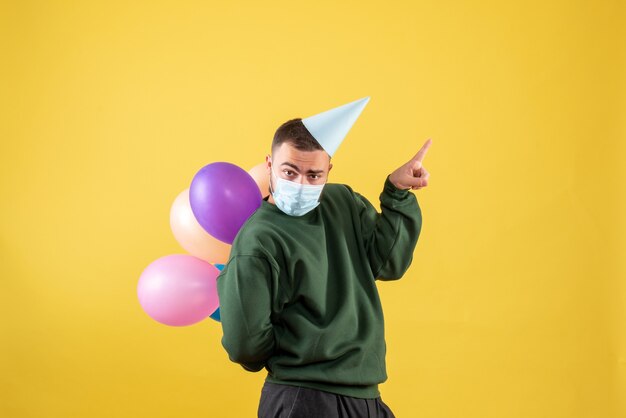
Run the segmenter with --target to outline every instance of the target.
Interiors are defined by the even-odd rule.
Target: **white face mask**
[[[276,187],[273,191],[270,180],[270,190],[277,207],[286,214],[292,216],[302,216],[314,209],[320,204],[319,197],[325,184],[317,185],[306,185],[286,180],[279,177],[273,172],[273,164],[270,172],[274,173],[276,179]]]

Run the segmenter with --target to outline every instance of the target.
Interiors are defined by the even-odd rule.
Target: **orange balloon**
[[[261,163],[251,168],[248,172],[258,185],[260,191],[262,196],[264,197],[269,195],[269,174],[267,168],[267,163]]]
[[[226,264],[230,253],[231,245],[223,242],[215,238],[205,231],[200,225],[193,214],[190,204],[189,197],[189,187],[177,196],[171,207],[170,214],[170,227],[177,241],[188,253],[211,263]]]

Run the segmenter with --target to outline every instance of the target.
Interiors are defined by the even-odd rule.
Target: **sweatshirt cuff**
[[[406,197],[409,193],[409,189],[400,189],[395,186],[390,180],[388,175],[385,181],[384,188],[384,193],[395,199],[401,199]]]

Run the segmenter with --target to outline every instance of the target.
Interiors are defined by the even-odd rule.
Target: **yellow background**
[[[385,176],[412,156],[429,136],[434,141],[424,162],[431,174],[429,187],[416,193],[425,219],[412,267],[401,281],[379,285],[386,313],[389,381],[381,386],[382,396],[399,417],[442,418],[626,418],[625,175],[626,66],[625,7],[623,1],[431,1],[381,2],[23,1],[1,2],[0,213],[0,417],[254,417],[264,373],[250,374],[229,361],[220,344],[221,327],[210,319],[189,327],[166,327],[148,317],[137,302],[136,285],[143,268],[160,256],[183,252],[169,229],[169,206],[204,164],[226,160],[247,169],[263,160],[275,129],[288,118],[309,116],[365,96],[372,98],[334,159],[331,181],[348,183],[376,203]]]

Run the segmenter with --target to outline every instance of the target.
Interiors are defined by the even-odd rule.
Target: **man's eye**
[[[318,179],[321,177],[318,175],[313,174],[313,175],[308,176],[312,179]]]
[[[287,176],[291,176],[293,173],[293,171],[287,170],[284,171],[284,172]]]

